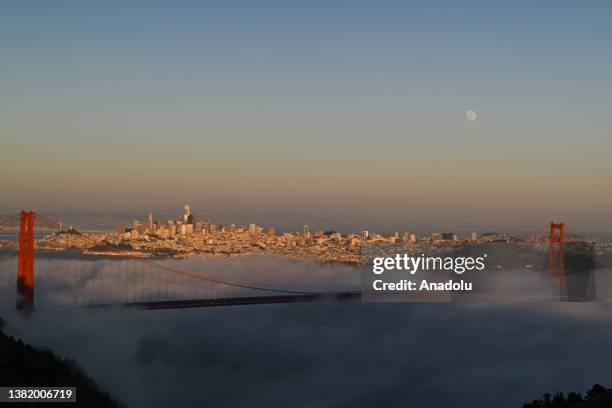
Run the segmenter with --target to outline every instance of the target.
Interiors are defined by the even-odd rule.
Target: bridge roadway
[[[152,310],[212,307],[243,305],[266,304],[312,302],[325,300],[344,301],[356,300],[361,298],[361,292],[355,291],[351,292],[322,293],[266,296],[244,297],[201,299],[194,299],[163,301],[154,301],[112,304],[91,305],[90,307],[97,308],[110,307],[117,306]]]

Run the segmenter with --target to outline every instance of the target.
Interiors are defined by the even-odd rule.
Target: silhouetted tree
[[[587,391],[587,399],[591,399],[600,394],[604,393],[606,390],[604,387],[599,384],[595,384],[591,389]]]
[[[583,401],[582,397],[580,393],[570,392],[569,392],[567,397],[566,404],[569,408],[572,405]]]
[[[552,400],[552,406],[564,407],[566,401],[564,396],[563,393],[559,392],[557,392],[554,396]]]
[[[583,401],[595,399],[600,395],[606,393],[607,389],[599,384],[595,384],[586,394],[585,400],[580,393],[572,392],[568,392],[567,397],[561,392],[556,392],[553,397],[550,393],[543,394],[542,399],[532,401],[524,404],[522,408],[572,408],[576,406],[580,406]],[[607,407],[612,407],[612,398],[606,399],[598,399],[598,406]]]

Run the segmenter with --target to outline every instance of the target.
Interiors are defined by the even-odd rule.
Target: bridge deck
[[[159,309],[171,309],[194,308],[242,305],[265,304],[291,303],[306,302],[312,302],[324,300],[346,301],[360,299],[361,297],[361,292],[339,292],[337,293],[326,293],[304,294],[288,295],[266,296],[205,299],[196,299],[161,301],[139,302],[116,304],[109,304],[93,305],[90,307],[109,307],[116,306],[154,310]]]

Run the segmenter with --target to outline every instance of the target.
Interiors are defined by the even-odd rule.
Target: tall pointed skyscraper
[[[148,217],[147,224],[147,228],[149,232],[154,232],[153,229],[154,224],[152,214],[152,213],[150,210]]]

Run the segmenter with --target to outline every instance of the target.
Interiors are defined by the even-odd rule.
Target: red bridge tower
[[[550,222],[549,243],[549,273],[551,277],[557,276],[563,279],[564,275],[564,256],[563,247],[565,239],[565,230],[564,223],[558,223]]]
[[[18,261],[17,294],[17,308],[23,310],[29,310],[33,308],[34,296],[34,214],[32,211],[26,212],[21,210],[20,217],[19,246]]]

